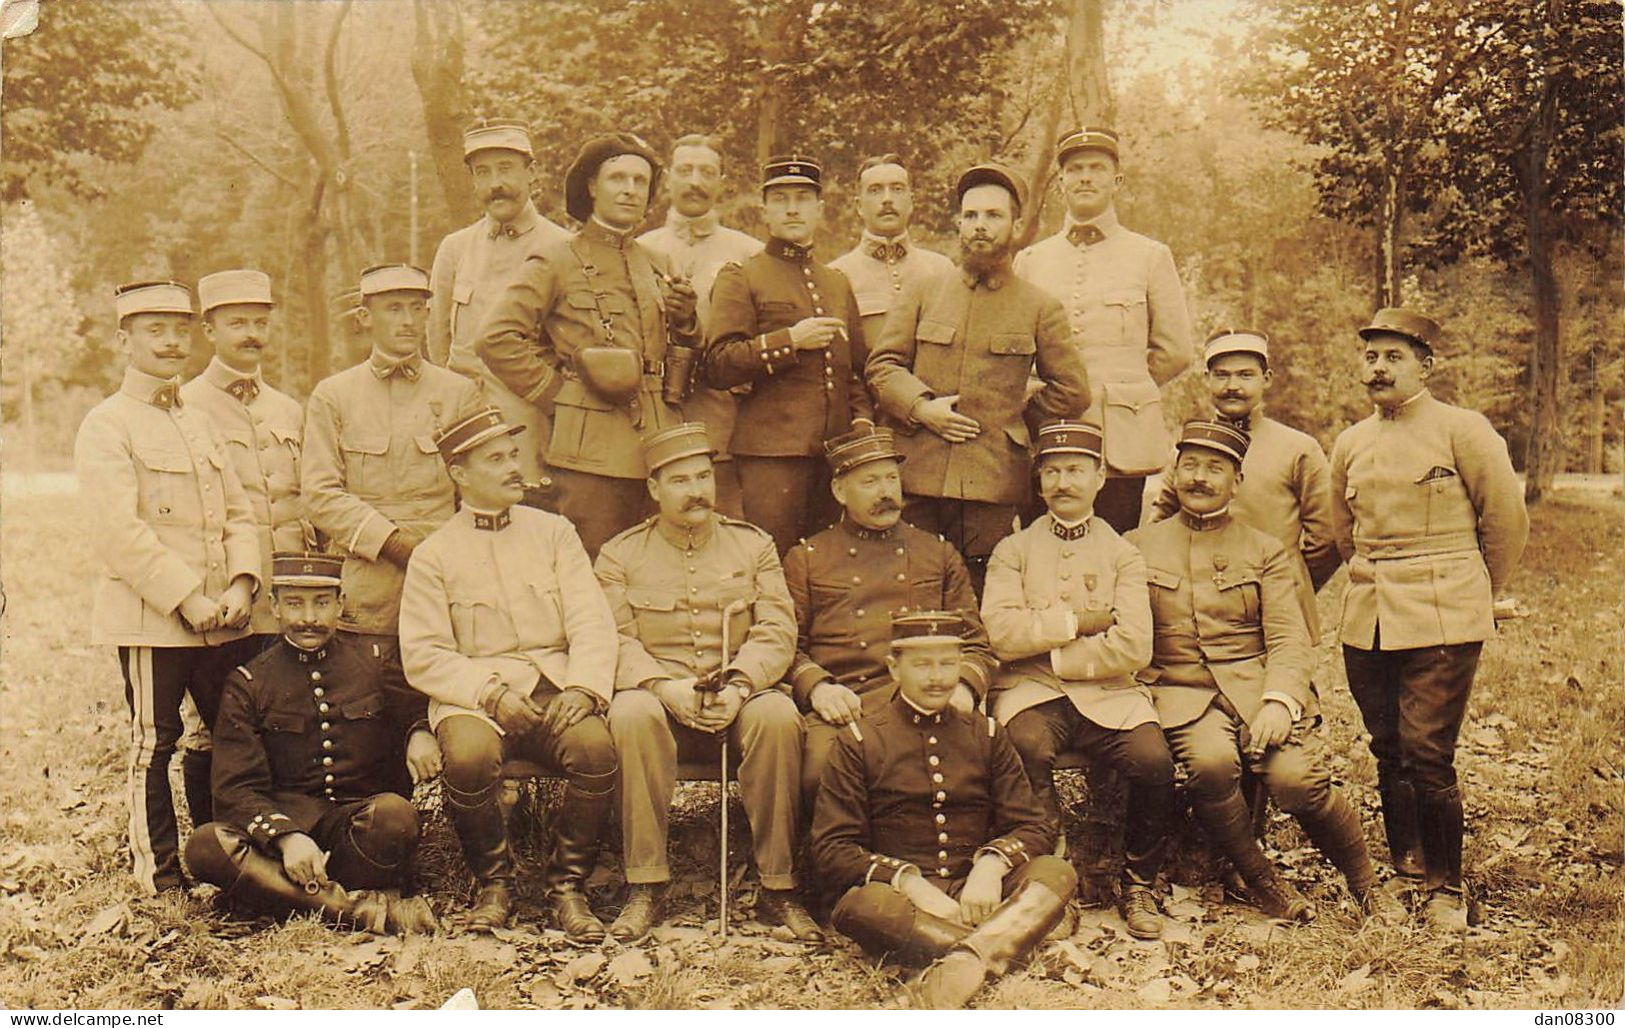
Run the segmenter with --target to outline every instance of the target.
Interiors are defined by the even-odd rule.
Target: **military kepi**
[[[1080,422],[1063,420],[1049,423],[1040,428],[1036,446],[1037,457],[1055,454],[1081,454],[1100,459],[1102,455],[1103,437],[1100,429],[1096,426]]]
[[[962,202],[965,192],[978,185],[990,184],[1000,186],[1010,193],[1018,210],[1025,208],[1026,188],[1024,180],[1018,173],[998,163],[986,163],[973,166],[962,174],[957,182],[955,192],[955,203],[957,208]]]
[[[344,559],[343,555],[292,551],[277,551],[272,556],[272,587],[341,587]]]
[[[959,612],[935,610],[893,613],[891,617],[891,643],[894,648],[915,645],[938,644],[948,642],[961,643],[967,627],[965,619]]]
[[[1115,130],[1103,127],[1081,127],[1070,132],[1062,138],[1057,147],[1056,159],[1057,165],[1064,165],[1069,155],[1076,152],[1089,149],[1096,149],[1108,152],[1115,162],[1119,157],[1119,137]]]
[[[497,149],[514,151],[529,157],[534,157],[528,126],[524,121],[512,119],[481,119],[466,127],[463,136],[463,150],[465,161],[479,150]]]
[[[1358,331],[1362,339],[1369,340],[1380,334],[1397,334],[1432,350],[1441,328],[1436,322],[1416,311],[1401,307],[1379,309],[1373,316],[1370,323]]]
[[[270,276],[262,272],[249,269],[234,269],[216,272],[199,279],[197,289],[201,312],[205,314],[217,307],[234,304],[273,305]]]
[[[1204,347],[1204,363],[1209,364],[1219,356],[1235,353],[1248,353],[1260,357],[1267,369],[1269,361],[1268,337],[1264,332],[1250,329],[1227,328],[1216,329],[1208,338]]]
[[[641,157],[648,163],[651,170],[648,200],[653,201],[663,167],[657,156],[645,141],[635,134],[616,132],[591,137],[583,146],[565,176],[564,188],[566,212],[578,222],[585,223],[592,215],[593,201],[588,187],[602,164],[611,158],[627,155]]]
[[[805,185],[821,191],[822,168],[818,162],[805,156],[792,154],[771,157],[763,166],[762,190],[781,185]]]
[[[894,434],[890,429],[864,426],[826,441],[823,446],[833,477],[839,477],[865,464],[880,460],[894,460],[900,462],[906,458],[896,449]]]
[[[435,443],[443,459],[449,461],[455,457],[472,449],[491,439],[504,435],[514,435],[524,431],[526,426],[506,424],[499,409],[488,407],[469,416],[450,426],[435,439]]]
[[[359,293],[362,299],[386,292],[403,291],[431,293],[429,275],[423,269],[407,264],[384,264],[370,267],[362,272],[359,285]]]
[[[651,435],[642,442],[642,450],[648,472],[652,474],[661,467],[681,459],[702,454],[714,456],[716,452],[709,439],[704,424],[695,422],[685,422]]]
[[[1245,458],[1249,444],[1249,437],[1247,433],[1229,424],[1217,421],[1193,420],[1185,423],[1175,448],[1182,450],[1187,447],[1199,447],[1218,452],[1233,459],[1239,466]]]
[[[185,285],[174,281],[165,280],[128,283],[115,288],[115,303],[117,317],[119,321],[136,314],[194,314],[191,293]]]

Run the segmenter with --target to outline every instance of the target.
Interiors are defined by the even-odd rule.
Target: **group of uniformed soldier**
[[[1310,906],[1260,851],[1241,781],[1255,775],[1340,871],[1366,915],[1402,919],[1401,889],[1380,888],[1358,817],[1316,752],[1315,591],[1348,562],[1340,635],[1351,689],[1370,735],[1395,878],[1437,924],[1464,926],[1461,801],[1452,756],[1481,645],[1492,633],[1529,527],[1505,444],[1482,416],[1430,396],[1438,326],[1413,310],[1383,309],[1358,334],[1372,415],[1341,433],[1332,453],[1262,412],[1273,356],[1262,331],[1216,331],[1202,353],[1215,413],[1168,436],[1159,391],[1192,361],[1189,317],[1169,248],[1118,224],[1119,137],[1105,128],[1072,131],[1056,148],[1066,226],[1013,256],[1030,199],[1021,176],[995,163],[968,168],[954,188],[961,257],[957,264],[910,239],[910,175],[894,153],[864,162],[855,191],[863,238],[831,265],[811,251],[823,211],[821,166],[805,156],[774,157],[762,171],[767,245],[717,223],[721,149],[704,135],[675,142],[665,227],[637,236],[666,169],[641,138],[617,132],[588,140],[563,182],[574,233],[543,219],[529,199],[533,147],[523,122],[483,121],[467,130],[464,154],[485,215],[444,239],[430,273],[403,264],[367,268],[358,285],[369,357],[318,384],[303,410],[260,370],[275,325],[271,280],[252,269],[215,272],[196,286],[144,281],[117,289],[118,335],[129,360],[121,388],[84,419],[75,458],[107,574],[96,589],[94,641],[117,645],[131,714],[130,843],[138,882],[152,892],[185,884],[167,771],[190,695],[212,744],[187,750],[188,869],[237,905],[273,914],[304,909],[380,931],[432,931],[436,915],[411,885],[419,826],[411,783],[436,777],[478,892],[464,923],[492,930],[513,916],[515,867],[502,800],[504,762],[523,757],[566,781],[544,877],[553,920],[573,942],[641,939],[660,921],[669,873],[666,823],[680,760],[732,748],[762,891],[757,911],[811,942],[824,933],[797,895],[820,898],[831,925],[872,952],[931,966],[912,986],[915,1003],[955,1006],[1065,923],[1078,878],[1063,856],[1053,768],[1069,752],[1120,770],[1129,786],[1118,907],[1133,936],[1160,935],[1156,887],[1176,809],[1176,764],[1193,811],[1254,902],[1273,917],[1304,918]],[[607,929],[584,891],[609,817],[619,817],[628,893]],[[197,315],[215,353],[203,374],[181,386]],[[1146,476],[1167,470],[1148,504]]]

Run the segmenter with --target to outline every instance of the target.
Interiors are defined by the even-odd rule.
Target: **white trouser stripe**
[[[156,858],[152,848],[147,812],[146,777],[154,756],[157,733],[154,717],[153,676],[153,650],[150,646],[129,647],[128,672],[131,686],[132,702],[130,763],[128,776],[130,809],[129,838],[134,864],[134,877],[148,894],[156,894]]]

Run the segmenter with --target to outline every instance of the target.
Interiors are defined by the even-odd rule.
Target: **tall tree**
[[[39,176],[83,199],[102,195],[109,167],[137,159],[153,134],[153,109],[174,109],[193,97],[196,79],[187,65],[185,49],[174,44],[181,22],[175,4],[129,0],[116,3],[60,0],[42,6],[37,31],[4,42],[3,79],[4,106],[0,108],[0,128],[5,138],[5,162],[0,191],[8,201],[27,195],[30,179]]]
[[[1525,457],[1526,498],[1533,503],[1549,489],[1564,454],[1562,311],[1556,264],[1561,243],[1590,247],[1599,258],[1618,245],[1615,231],[1622,195],[1620,97],[1625,94],[1619,38],[1622,8],[1618,0],[1531,0],[1496,11],[1478,30],[1490,44],[1450,98],[1451,117],[1445,126],[1441,171],[1451,187],[1448,215],[1438,220],[1433,242],[1443,257],[1464,251],[1486,252],[1529,275],[1534,341],[1528,366],[1532,417]]]
[[[466,45],[463,8],[457,0],[413,0],[414,36],[411,67],[423,110],[430,153],[452,223],[460,225],[475,218],[478,208],[468,184],[462,149],[462,131],[470,119],[470,106],[464,82]]]

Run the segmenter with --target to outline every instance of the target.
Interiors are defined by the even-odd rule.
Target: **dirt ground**
[[[339,933],[306,918],[282,925],[229,920],[214,909],[206,890],[154,899],[139,897],[125,868],[123,771],[129,730],[113,653],[85,643],[92,583],[101,572],[85,544],[84,515],[70,496],[7,498],[0,514],[0,567],[8,599],[0,657],[0,1005],[13,1008],[433,1008],[465,987],[487,1008],[870,1008],[893,1004],[904,972],[877,966],[842,941],[814,950],[782,939],[751,918],[755,887],[747,877],[734,892],[737,918],[727,944],[715,937],[716,786],[684,786],[672,838],[679,874],[669,923],[638,947],[575,948],[538,922],[536,857],[548,806],[545,785],[520,814],[525,899],[517,927],[490,937],[452,933],[406,940]],[[1224,898],[1197,861],[1181,861],[1163,898],[1169,929],[1157,943],[1131,940],[1112,911],[1084,910],[1072,938],[1046,945],[1033,963],[979,994],[977,1007],[1566,1008],[1616,1006],[1625,996],[1621,827],[1625,814],[1625,704],[1621,636],[1622,504],[1603,491],[1560,493],[1534,511],[1534,534],[1515,589],[1533,616],[1507,626],[1485,650],[1459,756],[1468,804],[1467,862],[1479,896],[1479,923],[1463,939],[1445,939],[1418,927],[1360,927],[1346,892],[1294,823],[1276,814],[1266,836],[1271,854],[1318,906],[1318,919],[1305,926],[1277,925]],[[1330,640],[1316,676],[1327,713],[1321,741],[1335,772],[1363,812],[1374,852],[1383,852],[1371,761]],[[463,907],[471,888],[431,784],[420,796],[428,824],[419,878],[443,915]],[[612,914],[619,895],[618,863],[611,858],[592,881],[595,904]],[[1322,596],[1324,621],[1335,623],[1341,577]],[[1074,848],[1086,844],[1077,820],[1068,827]]]

